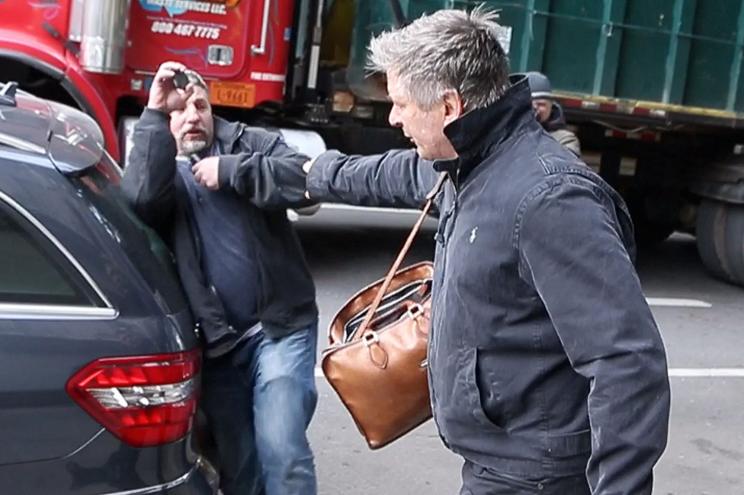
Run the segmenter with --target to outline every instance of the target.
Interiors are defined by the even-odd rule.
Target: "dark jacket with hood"
[[[279,134],[214,118],[214,136],[224,153],[219,158],[219,188],[231,187],[245,199],[244,227],[258,266],[258,317],[266,334],[272,338],[282,337],[314,323],[318,316],[314,286],[298,238],[286,215],[286,208],[310,204],[300,188],[293,192],[283,190],[280,184],[304,182],[301,165],[309,158],[290,149]],[[223,354],[233,347],[241,332],[228,325],[221,301],[206,279],[201,261],[200,244],[184,183],[176,170],[176,142],[170,131],[168,115],[146,108],[134,130],[134,144],[123,180],[124,193],[138,215],[161,234],[173,250],[179,275],[193,314],[204,336],[207,357]]]
[[[581,149],[578,137],[571,131],[567,127],[563,110],[558,102],[553,101],[550,115],[546,121],[542,123],[543,128],[555,139],[561,144],[572,152],[579,158],[581,155]]]
[[[472,462],[511,477],[534,480],[586,473],[594,494],[635,495],[652,493],[652,468],[666,447],[670,396],[664,347],[633,266],[634,243],[630,216],[620,196],[573,155],[548,136],[533,116],[527,81],[515,83],[499,101],[489,107],[467,113],[444,130],[460,157],[450,161],[424,162],[411,149],[367,157],[326,152],[317,159],[307,178],[308,191],[313,199],[367,205],[420,207],[440,170],[450,175],[437,199],[439,222],[436,244],[432,323],[429,346],[429,378],[434,419],[445,445]]]

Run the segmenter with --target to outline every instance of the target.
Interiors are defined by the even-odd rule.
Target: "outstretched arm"
[[[314,160],[307,177],[307,190],[310,197],[318,201],[344,203],[362,206],[384,206],[417,208],[424,204],[426,196],[436,183],[437,173],[433,168],[431,162],[420,159],[414,150],[394,150],[383,154],[366,156],[356,155],[346,155],[336,151],[329,151],[322,154]]]

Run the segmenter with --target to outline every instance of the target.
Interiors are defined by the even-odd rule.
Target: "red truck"
[[[203,74],[209,81],[213,104],[238,108],[251,108],[268,101],[283,101],[294,22],[294,0],[202,0],[8,0],[0,4],[0,57],[3,79],[19,81],[23,87],[40,96],[49,97],[80,107],[92,115],[101,126],[108,150],[116,159],[121,158],[126,117],[138,115],[147,94],[152,76],[161,62],[170,59],[181,61]]]

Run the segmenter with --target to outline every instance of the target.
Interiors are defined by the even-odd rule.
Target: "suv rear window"
[[[169,312],[176,313],[186,309],[186,303],[175,270],[173,257],[156,232],[142,222],[128,205],[120,188],[121,171],[107,153],[103,153],[100,161],[96,166],[85,169],[82,173],[71,178],[72,182],[90,205],[92,212],[108,233],[122,248],[160,302]]]
[[[78,306],[104,306],[103,301],[96,295],[64,256],[34,227],[28,221],[0,200],[0,303],[36,304]]]

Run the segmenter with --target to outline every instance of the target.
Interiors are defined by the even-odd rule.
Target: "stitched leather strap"
[[[426,196],[427,201],[420,215],[402,248],[387,274],[383,283],[378,291],[374,300],[370,306],[364,319],[356,333],[360,337],[364,335],[380,303],[387,291],[394,277],[411,246],[433,203],[434,199],[439,192],[447,176],[447,172],[441,172],[435,186]]]

